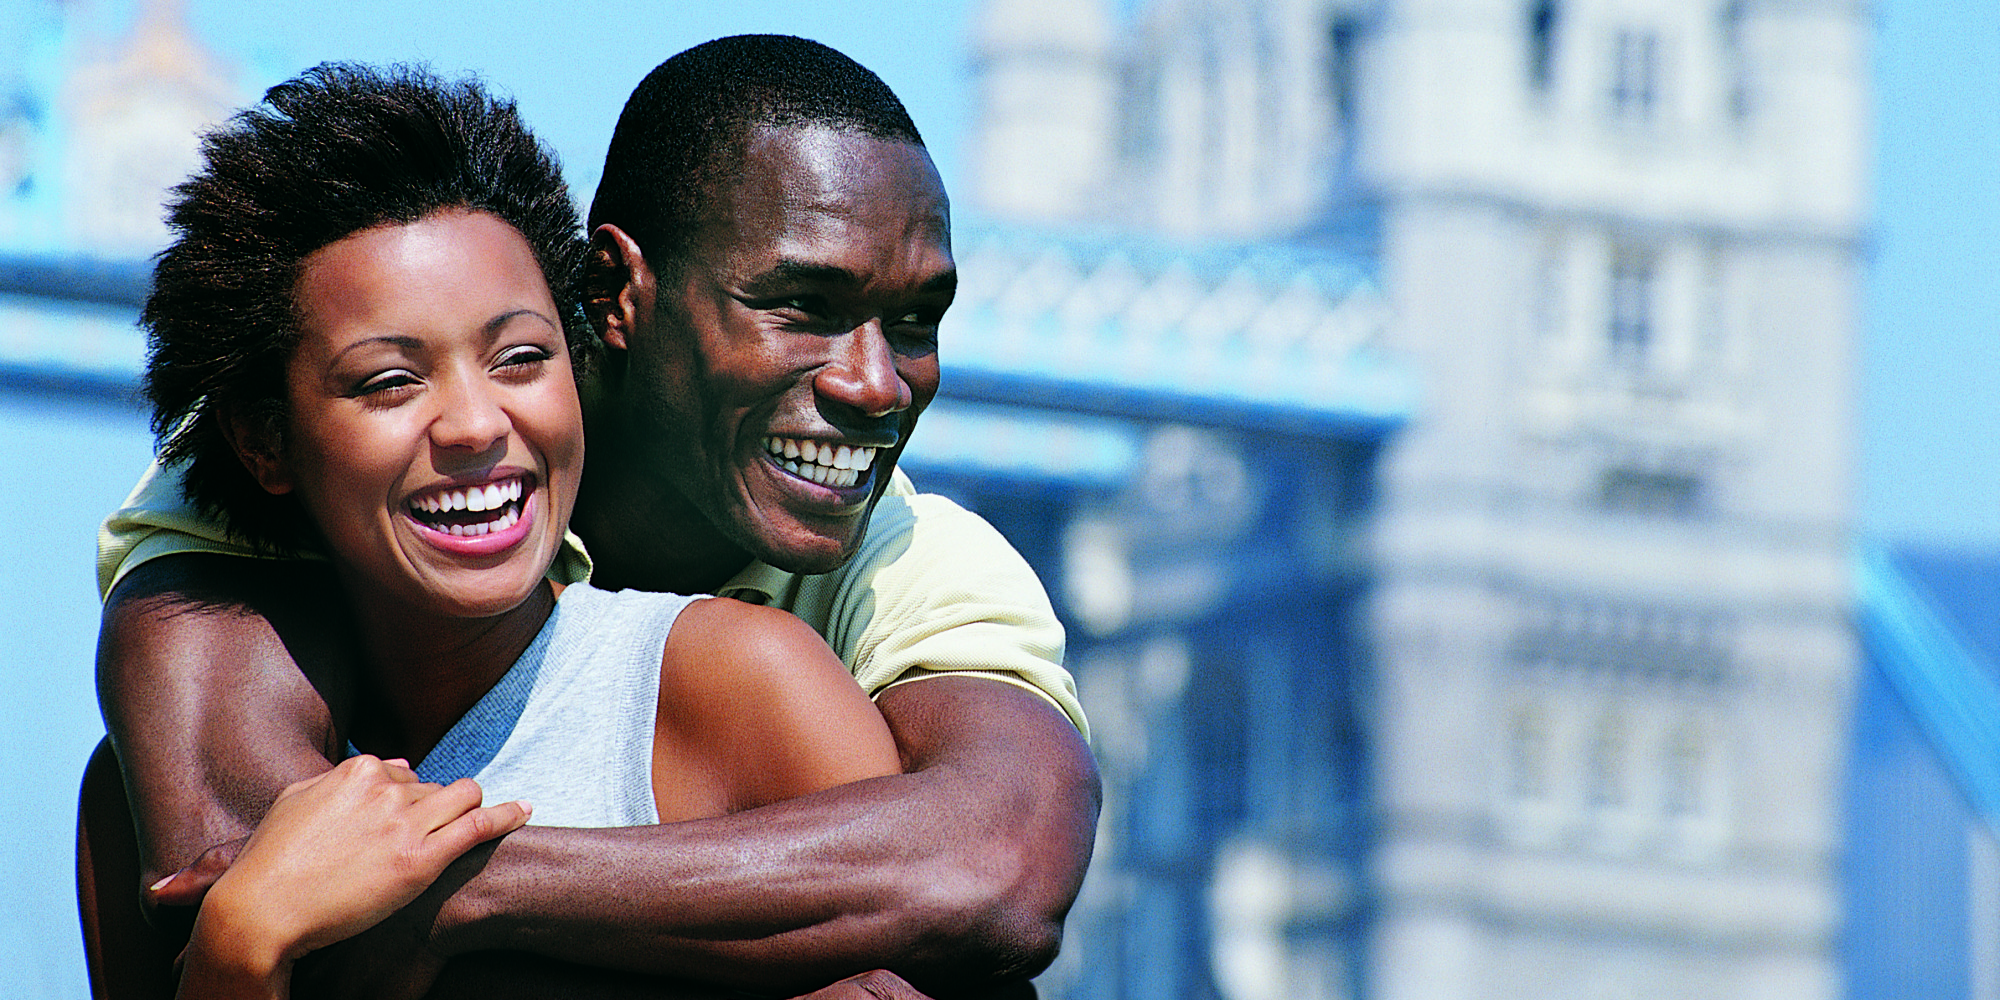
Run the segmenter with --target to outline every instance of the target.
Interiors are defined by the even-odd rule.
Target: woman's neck
[[[358,588],[348,590],[359,620],[363,648],[367,656],[366,689],[358,699],[351,739],[359,749],[387,758],[401,757],[419,763],[452,726],[498,682],[533,641],[554,609],[557,588],[545,579],[517,607],[491,618],[464,618],[418,613],[401,603],[370,598]]]

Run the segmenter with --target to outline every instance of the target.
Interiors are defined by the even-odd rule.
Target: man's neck
[[[592,585],[609,590],[623,589],[694,594],[714,592],[754,560],[752,555],[714,528],[713,524],[674,490],[662,488],[656,477],[621,473],[633,465],[613,457],[587,462],[571,526],[592,555]]]

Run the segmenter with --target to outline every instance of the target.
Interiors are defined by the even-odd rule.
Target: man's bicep
[[[326,769],[337,745],[329,703],[342,700],[349,631],[323,567],[189,553],[157,559],[130,571],[107,598],[101,624],[97,668],[100,707],[120,758],[141,836],[142,869],[150,879],[176,870],[211,845],[246,835],[284,785]]]
[[[940,826],[953,828],[948,835],[977,843],[983,878],[995,880],[986,890],[1002,924],[1012,924],[1023,941],[1049,936],[1047,954],[1052,957],[1063,919],[1074,900],[1091,856],[1101,797],[1100,777],[1086,743],[1068,717],[1039,693],[991,679],[961,675],[939,675],[886,690],[877,700],[911,772],[926,774],[954,798]]]

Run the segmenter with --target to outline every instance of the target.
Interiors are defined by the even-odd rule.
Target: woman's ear
[[[655,290],[653,273],[636,241],[623,230],[613,224],[603,224],[592,233],[583,282],[583,304],[586,315],[604,344],[614,350],[628,350],[636,328],[650,320]]]
[[[215,415],[225,437],[246,469],[265,491],[275,495],[289,493],[294,487],[288,464],[284,459],[281,435],[273,420],[247,417],[235,409],[228,409]]]

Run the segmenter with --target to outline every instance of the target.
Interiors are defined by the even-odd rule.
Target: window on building
[[[1360,77],[1358,53],[1361,30],[1360,22],[1352,17],[1342,17],[1334,20],[1330,26],[1328,38],[1328,63],[1329,81],[1337,124],[1344,135],[1350,135],[1357,111],[1357,88]]]
[[[1635,514],[1685,518],[1702,514],[1705,502],[1705,484],[1702,476],[1690,471],[1612,467],[1604,470],[1600,475],[1598,504],[1602,509]]]
[[[1616,34],[1612,65],[1613,71],[1610,93],[1611,111],[1616,118],[1635,121],[1650,120],[1655,114],[1660,94],[1660,41],[1656,32],[1641,30],[1622,30]]]
[[[1569,284],[1567,249],[1562,232],[1551,232],[1543,240],[1537,256],[1530,305],[1529,325],[1535,344],[1544,351],[1553,351],[1565,340],[1569,330],[1568,300]]]
[[[1616,364],[1634,368],[1643,367],[1654,340],[1655,314],[1654,303],[1657,265],[1654,253],[1640,248],[1625,247],[1613,252],[1610,263],[1607,338],[1610,359]]]
[[[1555,65],[1561,17],[1560,7],[1556,0],[1534,0],[1529,6],[1527,12],[1527,75],[1530,87],[1537,94],[1545,94],[1553,88]]]
[[[1628,776],[1628,738],[1624,719],[1616,710],[1607,710],[1598,720],[1590,739],[1587,763],[1587,804],[1596,810],[1615,810],[1624,807],[1629,801]]]
[[[1677,818],[1698,816],[1707,811],[1705,780],[1708,764],[1707,756],[1708,750],[1701,727],[1692,718],[1683,718],[1668,733],[1664,750],[1664,791],[1663,810],[1667,816]]]
[[[1547,721],[1542,711],[1530,704],[1516,707],[1510,721],[1508,745],[1508,792],[1514,800],[1537,800],[1549,795],[1549,737]]]
[[[1733,120],[1740,123],[1748,119],[1753,111],[1751,69],[1744,38],[1744,24],[1746,17],[1746,0],[1726,0],[1717,14],[1717,31],[1723,70],[1726,75],[1724,99],[1725,113]]]

